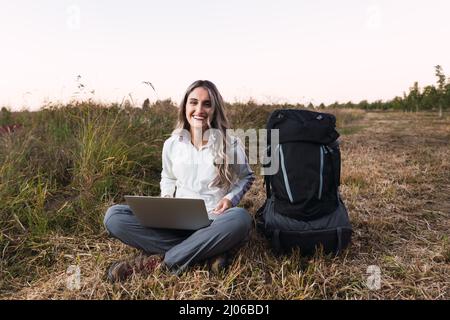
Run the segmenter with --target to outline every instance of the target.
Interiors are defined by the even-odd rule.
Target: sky
[[[14,109],[36,109],[47,101],[66,102],[73,98],[80,99],[90,98],[104,102],[119,102],[130,95],[138,105],[147,97],[152,101],[169,98],[178,103],[187,88],[194,80],[207,79],[215,83],[227,102],[245,101],[251,98],[259,102],[278,103],[325,103],[382,99],[386,100],[402,94],[417,80],[420,86],[435,84],[434,66],[440,64],[450,76],[450,1],[444,0],[343,0],[339,1],[325,0],[306,1],[302,0],[219,0],[199,1],[163,0],[158,1],[72,0],[9,1],[0,0],[0,106],[8,106]],[[77,88],[79,82],[85,86],[81,93]],[[149,81],[157,92],[142,82]]]

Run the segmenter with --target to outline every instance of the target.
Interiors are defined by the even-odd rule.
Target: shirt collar
[[[188,144],[192,144],[191,141],[191,137],[190,132],[186,129],[175,129],[172,134],[177,136],[178,137],[178,141],[184,143]],[[209,147],[215,142],[216,138],[216,136],[208,131],[204,135],[208,137],[208,140],[207,144],[202,146],[201,149]]]

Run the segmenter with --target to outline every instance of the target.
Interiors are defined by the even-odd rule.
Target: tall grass
[[[0,119],[0,123],[7,121],[24,124],[20,131],[0,137],[0,250],[2,254],[0,265],[0,291],[8,287],[6,283],[14,277],[22,277],[24,281],[31,281],[35,274],[29,271],[38,266],[53,264],[58,256],[56,249],[49,244],[48,239],[54,235],[66,236],[97,235],[103,232],[102,219],[106,209],[110,204],[122,202],[124,194],[136,194],[157,195],[159,191],[162,145],[173,129],[177,115],[177,108],[169,101],[156,103],[145,110],[134,108],[122,108],[117,105],[106,106],[93,103],[78,103],[61,106],[49,106],[37,112],[3,112],[5,119]],[[226,105],[233,128],[264,128],[270,111],[287,106],[266,105],[260,106],[253,103]],[[354,111],[339,110],[338,120],[344,125],[360,116]]]
[[[161,105],[145,112],[139,109],[122,109],[117,106],[105,106],[88,103],[50,107],[37,112],[27,112],[13,113],[11,121],[23,123],[24,127],[20,131],[0,137],[0,231],[1,272],[7,275],[12,269],[20,271],[33,257],[32,247],[45,241],[46,236],[55,232],[74,235],[87,232],[94,234],[102,231],[101,221],[106,207],[114,202],[123,201],[123,195],[128,193],[156,195],[159,191],[160,153],[163,141],[170,132],[176,113],[176,108],[171,105]]]
[[[267,241],[253,229],[250,242],[241,249],[227,272],[216,276],[211,275],[206,265],[197,265],[178,277],[160,271],[148,276],[137,276],[116,287],[104,280],[105,271],[112,262],[130,257],[137,251],[106,236],[101,222],[106,206],[123,201],[123,194],[157,194],[161,163],[160,154],[163,141],[167,138],[175,122],[177,109],[167,100],[144,110],[97,105],[90,103],[52,107],[36,112],[5,113],[11,122],[24,124],[23,130],[0,137],[0,298],[57,299],[211,299],[314,299],[321,298],[344,299],[440,299],[449,297],[450,258],[448,193],[450,162],[449,136],[450,132],[449,118],[438,119],[435,114],[374,113],[355,110],[326,110],[336,114],[338,131],[346,133],[342,138],[342,179],[341,192],[348,209],[354,229],[352,244],[341,256],[335,258],[319,253],[310,260],[298,252],[282,257],[271,254]],[[233,128],[263,128],[270,112],[277,108],[295,108],[299,106],[263,106],[250,103],[227,105]],[[265,199],[263,179],[258,174],[255,183],[239,204],[254,214]],[[81,289],[72,291],[66,287],[66,268],[73,263],[81,267]],[[366,287],[368,265],[378,265],[382,271],[382,289],[374,291]]]

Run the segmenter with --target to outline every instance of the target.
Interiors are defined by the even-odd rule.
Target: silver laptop
[[[125,195],[125,199],[127,203],[140,223],[147,227],[173,229],[196,230],[208,226],[211,222],[208,217],[204,200],[200,199],[180,198],[168,198],[145,196],[137,196]]]

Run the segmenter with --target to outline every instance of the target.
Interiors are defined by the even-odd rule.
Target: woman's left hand
[[[217,205],[213,212],[216,214],[221,214],[226,210],[232,207],[232,204],[230,200],[226,198],[222,198]]]

